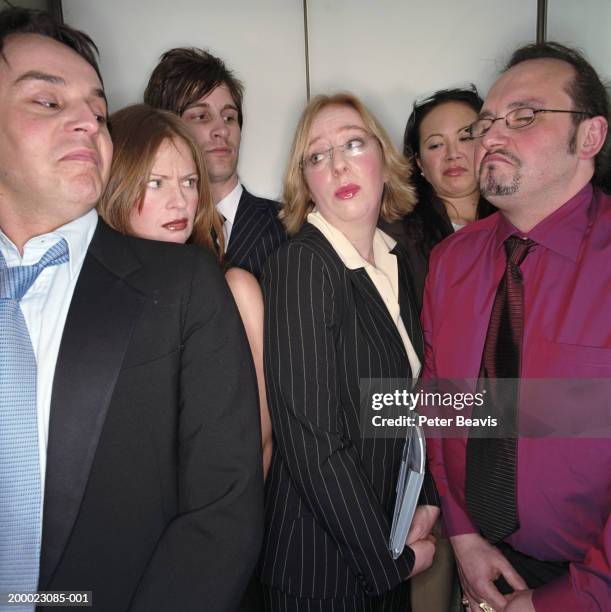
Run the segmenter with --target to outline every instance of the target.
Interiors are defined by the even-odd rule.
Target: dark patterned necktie
[[[523,286],[520,265],[535,242],[512,235],[505,243],[507,259],[505,273],[499,284],[493,306],[483,352],[480,374],[488,398],[480,410],[474,409],[473,417],[484,417],[492,411],[502,428],[503,437],[484,437],[485,433],[468,438],[466,456],[466,477],[465,490],[467,509],[485,537],[493,543],[504,539],[518,528],[516,476],[517,456],[517,411],[523,330]],[[497,384],[496,379],[512,379]]]

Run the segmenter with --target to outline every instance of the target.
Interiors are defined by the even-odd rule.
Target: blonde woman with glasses
[[[265,374],[275,440],[267,487],[265,542],[260,566],[268,611],[321,611],[409,610],[409,577],[430,566],[435,548],[430,530],[438,514],[436,491],[428,478],[421,498],[427,503],[418,508],[403,554],[395,561],[387,548],[404,437],[390,431],[388,436],[364,437],[361,432],[359,381],[369,378],[416,379],[420,370],[423,342],[416,308],[410,289],[408,263],[403,249],[376,227],[379,219],[393,220],[412,210],[415,199],[410,181],[411,164],[396,151],[384,129],[357,98],[349,94],[315,97],[304,110],[296,132],[284,183],[283,221],[292,238],[269,259],[262,278],[265,303]]]

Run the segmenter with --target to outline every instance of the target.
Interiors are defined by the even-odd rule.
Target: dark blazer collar
[[[239,249],[241,259],[245,259],[249,251],[255,247],[254,241],[247,245],[242,242],[238,244],[235,239],[241,232],[243,226],[247,226],[253,222],[253,214],[258,216],[258,206],[255,205],[255,200],[247,190],[243,187],[238,206],[234,220],[229,243],[226,247],[226,257],[230,262],[235,256],[235,252]]]
[[[245,241],[241,240],[236,242],[235,237],[240,236],[244,229],[247,235],[249,227],[258,224],[266,225],[269,202],[261,198],[255,197],[243,188],[233,225],[230,238],[229,243],[226,249],[226,258],[231,261],[238,257],[240,261],[245,261],[252,250],[256,249],[257,245],[256,240]]]
[[[269,200],[254,195],[247,191],[247,190],[242,184],[243,190],[238,207],[243,203],[263,210],[267,210],[269,206]]]
[[[88,252],[113,274],[120,278],[124,278],[141,267],[142,264],[133,250],[129,245],[129,239],[111,228],[101,219],[99,219],[95,234],[90,244]]]
[[[84,261],[71,302],[61,341],[54,378],[50,413],[39,586],[42,590],[50,581],[64,550],[77,517],[102,429],[118,375],[133,329],[140,316],[145,300],[144,296],[129,285],[124,279],[139,268],[141,264],[129,245],[129,240],[109,228],[100,220]]]

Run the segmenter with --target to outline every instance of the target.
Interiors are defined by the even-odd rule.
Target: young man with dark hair
[[[253,196],[239,182],[237,171],[243,117],[242,110],[243,86],[219,58],[203,50],[194,48],[175,48],[164,53],[150,78],[144,94],[144,102],[154,107],[172,111],[182,117],[191,129],[204,155],[211,184],[212,196],[217,209],[224,219],[223,229],[226,243],[226,257],[231,264],[249,270],[258,278],[266,259],[286,237],[284,229],[277,217],[280,205],[276,202]]]
[[[240,319],[215,258],[200,248],[130,238],[113,231],[99,219],[94,209],[108,178],[112,154],[105,97],[91,39],[41,13],[14,8],[0,13],[0,396],[0,592],[90,591],[87,601],[100,611],[235,610],[257,560],[262,530],[262,484],[257,391],[251,357]]]
[[[571,431],[542,427],[529,437],[515,437],[529,417],[545,424],[546,409],[554,408],[554,424],[585,420],[606,408],[592,396],[601,383],[586,380],[611,378],[611,198],[593,184],[596,171],[605,172],[599,157],[608,138],[609,102],[605,88],[591,66],[575,51],[552,42],[520,49],[490,91],[478,118],[469,129],[476,140],[475,160],[482,195],[499,208],[499,212],[452,235],[433,251],[423,307],[427,377],[443,379],[480,379],[485,389],[503,389],[489,398],[496,418],[511,432],[492,438],[493,433],[459,439],[430,439],[430,463],[442,501],[443,517],[456,555],[465,597],[463,604],[472,612],[492,609],[505,612],[577,610],[585,612],[607,609],[611,600],[611,449],[608,438],[570,437]],[[543,401],[529,402],[525,379],[543,379],[547,385]],[[567,412],[560,411],[561,404],[546,405],[558,388],[569,389]],[[581,379],[572,389],[568,379]]]

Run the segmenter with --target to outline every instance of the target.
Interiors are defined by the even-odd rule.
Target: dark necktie
[[[493,543],[504,539],[518,528],[516,477],[517,453],[517,411],[523,330],[523,287],[520,266],[533,245],[533,241],[512,236],[505,241],[507,260],[505,273],[499,284],[493,306],[483,352],[480,374],[488,398],[481,410],[474,409],[473,417],[486,417],[491,408],[503,429],[503,437],[484,437],[485,433],[468,438],[466,454],[466,477],[465,490],[467,509],[485,537]],[[495,379],[514,379],[497,383]]]

